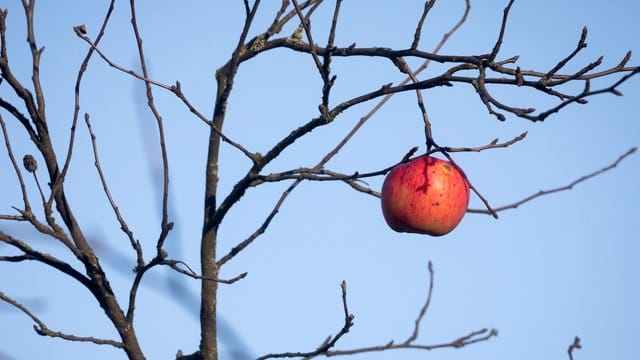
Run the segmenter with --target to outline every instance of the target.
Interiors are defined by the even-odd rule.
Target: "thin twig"
[[[31,92],[21,84],[19,80],[13,74],[9,65],[9,56],[7,48],[6,33],[7,28],[6,23],[6,19],[8,15],[8,10],[0,10],[0,72],[3,80],[7,82],[14,92],[23,102],[29,117],[19,111],[16,107],[0,98],[0,105],[19,120],[29,135],[30,139],[37,144],[38,136],[37,130],[33,127],[29,118],[34,119],[34,123],[39,121],[40,115],[35,101]]]
[[[34,26],[34,17],[35,1],[22,1],[27,21],[26,23],[27,27],[27,40],[32,56],[32,75],[31,77],[35,93],[35,99],[37,106],[38,117],[35,119],[36,125],[40,128],[44,127],[45,121],[45,100],[40,79],[40,60],[44,48],[38,48],[36,42]]]
[[[165,140],[164,125],[163,119],[156,106],[153,94],[153,90],[150,83],[145,81],[147,104],[155,119],[158,130],[158,135],[161,155],[163,166],[162,215],[159,237],[156,243],[157,253],[161,253],[166,239],[173,226],[168,220],[169,183],[169,163]],[[146,59],[144,53],[142,37],[137,22],[135,0],[130,0],[131,25],[134,33],[138,52],[139,62],[144,78],[149,78]]]
[[[74,255],[78,256],[79,254],[78,250],[68,238],[63,230],[59,226],[51,227],[52,221],[49,222],[50,226],[49,227],[37,220],[35,216],[32,212],[30,203],[21,170],[15,158],[11,145],[7,129],[1,113],[0,115],[0,126],[2,130],[7,151],[9,157],[19,182],[22,194],[24,206],[24,210],[15,209],[21,214],[19,215],[0,215],[0,219],[7,220],[28,221],[41,233],[49,235],[61,241],[67,248],[71,250]],[[40,189],[41,195],[43,191]]]
[[[265,38],[267,38],[275,34],[280,31],[281,27],[281,25],[279,29],[278,27],[278,23],[279,24],[282,17],[282,16],[288,7],[289,4],[289,0],[282,0],[281,6],[273,20],[272,24],[267,31],[266,34]]]
[[[637,148],[633,147],[623,154],[618,157],[618,159],[609,165],[577,179],[566,185],[546,190],[541,190],[525,198],[510,204],[494,208],[494,212],[498,212],[510,209],[514,209],[525,203],[529,202],[538,197],[572,189],[576,185],[617,167],[619,163],[627,157],[636,152]],[[468,209],[467,212],[472,213],[488,214],[488,211],[484,209]]]
[[[488,213],[492,215],[496,219],[498,219],[498,216],[496,212],[489,203],[488,201],[473,184],[462,168],[456,164],[456,163],[452,158],[447,152],[441,152],[451,163],[455,165],[462,174],[466,181],[469,187],[476,195],[482,202],[485,206]]]
[[[224,141],[240,151],[255,162],[256,155],[245,148],[237,142],[227,136],[217,127],[213,124],[212,120],[203,115],[188,99],[182,90],[180,82],[178,81],[173,85],[168,85],[149,78],[132,70],[119,65],[106,56],[87,35],[76,29],[77,36],[86,42],[109,66],[117,70],[132,76],[137,79],[169,91],[176,95],[190,111],[192,113],[200,120],[212,128],[221,138]]]
[[[384,351],[405,349],[424,350],[434,350],[448,348],[453,348],[455,349],[465,347],[477,343],[487,341],[494,337],[496,337],[498,333],[495,329],[480,329],[462,337],[449,342],[435,344],[431,345],[409,344],[395,344],[394,342],[390,342],[385,345],[367,347],[345,350],[340,350],[330,351],[325,354],[327,357],[338,356],[347,356],[359,354]]]
[[[40,252],[30,247],[27,243],[8,234],[7,234],[0,230],[0,241],[21,251],[26,256],[25,260],[34,260],[49,266],[73,278],[83,285],[93,293],[96,291],[96,285],[88,278],[74,268],[69,264],[57,258],[52,255]],[[74,251],[74,255],[78,254]]]
[[[430,304],[433,287],[433,281],[434,275],[431,262],[429,262],[430,283],[426,301],[419,313],[415,323],[414,330],[407,340],[401,343],[396,343],[392,341],[382,345],[364,347],[342,350],[331,350],[336,344],[340,337],[347,333],[352,326],[354,317],[348,310],[346,300],[346,283],[342,282],[342,296],[345,318],[343,327],[336,335],[328,337],[318,348],[313,351],[307,352],[293,352],[273,353],[261,356],[259,360],[274,358],[298,358],[309,359],[318,356],[332,357],[333,356],[344,356],[367,353],[388,351],[404,349],[429,350],[433,350],[447,348],[460,348],[472,345],[479,342],[487,341],[498,335],[497,329],[482,329],[474,331],[448,342],[441,343],[430,345],[413,343],[417,339],[420,325]]]
[[[85,123],[89,132],[94,158],[94,164],[96,169],[105,194],[120,226],[121,229],[125,234],[129,240],[131,246],[136,251],[138,266],[144,266],[144,261],[141,247],[138,241],[136,241],[133,233],[128,224],[122,215],[109,189],[99,158],[97,146],[97,140],[92,128],[89,114],[85,113],[84,117]]]
[[[248,274],[246,271],[230,279],[216,279],[205,277],[199,275],[187,264],[183,261],[166,259],[159,264],[168,266],[177,272],[198,280],[215,281],[219,283],[228,284],[232,284],[240,280],[245,278]],[[184,267],[180,267],[181,264]]]
[[[540,79],[541,83],[546,84],[544,83],[551,78],[561,69],[583,49],[587,47],[586,40],[588,32],[586,25],[582,30],[581,36],[575,49],[570,54],[560,61],[551,69],[547,73],[544,77]]]
[[[278,12],[274,21],[265,34],[263,34],[264,38],[267,39],[281,31],[285,24],[286,24],[294,17],[298,15],[296,9],[293,9],[283,16],[282,15],[288,6],[290,0],[283,0],[281,8]],[[310,6],[312,6],[311,10],[308,15],[310,15],[313,11],[324,0],[308,0],[300,4],[299,3],[300,10],[304,10]]]
[[[46,324],[36,316],[28,309],[17,301],[0,291],[0,299],[16,308],[28,316],[35,322],[34,329],[36,333],[42,336],[47,336],[57,338],[61,338],[69,341],[88,342],[100,345],[110,345],[119,348],[124,348],[124,344],[122,342],[111,340],[92,337],[84,337],[63,333],[58,331],[54,331],[48,328]]]
[[[22,172],[15,158],[11,145],[6,124],[0,112],[0,126],[2,129],[4,140],[8,155],[12,164],[18,180],[20,187],[22,195],[24,206],[24,212],[31,212],[31,207],[25,183],[22,174]]]
[[[321,355],[325,355],[328,356],[329,350],[334,347],[339,339],[349,332],[349,331],[354,324],[353,319],[354,321],[355,316],[349,312],[347,304],[347,286],[345,281],[342,281],[341,285],[342,299],[342,305],[344,313],[344,323],[341,329],[336,334],[325,339],[319,347],[313,351],[307,352],[291,352],[268,354],[257,358],[257,360],[263,360],[273,358],[287,358],[298,357],[308,359]]]
[[[420,325],[430,305],[433,292],[434,280],[434,273],[433,266],[430,260],[428,264],[429,278],[429,284],[427,297],[425,303],[421,309],[418,316],[415,321],[414,329],[411,335],[407,339],[403,344],[410,344],[414,342],[417,338],[419,333]]]
[[[414,35],[414,39],[411,46],[411,49],[417,49],[420,39],[423,25],[428,13],[435,4],[436,0],[428,0],[430,1],[425,1],[424,8],[421,16],[415,30]]]
[[[293,5],[300,20],[302,28],[303,28],[309,44],[312,45],[310,53],[317,68],[320,74],[323,78],[323,81],[328,82],[329,80],[323,70],[323,66],[317,53],[315,49],[313,38],[310,26],[310,21],[309,17],[304,15],[297,1],[298,0],[292,0]]]
[[[431,151],[436,152],[443,151],[451,153],[452,152],[479,152],[491,149],[501,148],[505,148],[510,146],[524,139],[529,132],[525,132],[510,140],[500,143],[498,138],[493,140],[488,144],[483,146],[471,147],[440,147]]]
[[[323,76],[322,103],[321,112],[329,108],[330,93],[337,77],[336,75],[330,77],[332,57],[331,49],[334,49],[335,38],[340,10],[342,4],[342,0],[337,0],[332,18],[330,31],[326,47],[327,51],[323,58],[322,71]]]
[[[232,248],[229,252],[217,261],[218,268],[220,267],[230,260],[252,243],[257,238],[266,231],[266,230],[284,202],[289,195],[302,181],[301,179],[296,179],[280,196],[280,197],[272,209],[263,222],[252,234]]]
[[[89,62],[95,50],[93,47],[90,47],[81,64],[77,74],[74,89],[74,110],[69,138],[69,142],[65,161],[59,177],[54,182],[51,187],[51,191],[49,199],[46,206],[45,211],[51,212],[51,206],[56,195],[61,189],[70,165],[73,152],[77,124],[80,111],[80,94],[82,79],[88,67]],[[110,19],[114,8],[115,0],[111,0],[98,34],[95,41],[96,46],[99,44],[105,33],[107,25]],[[81,31],[85,27],[82,25],[75,27],[75,31]]]
[[[488,59],[492,61],[495,59],[499,52],[502,45],[503,40],[506,28],[508,17],[512,6],[515,0],[510,0],[507,6],[504,8],[502,21],[498,37],[495,43],[491,53],[488,55]]]

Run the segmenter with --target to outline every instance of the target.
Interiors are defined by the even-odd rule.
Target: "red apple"
[[[459,224],[467,210],[469,198],[469,186],[463,174],[453,163],[425,155],[399,165],[390,171],[384,181],[381,192],[381,204],[384,217],[388,225],[395,231],[425,234],[436,236],[441,236],[450,232]]]

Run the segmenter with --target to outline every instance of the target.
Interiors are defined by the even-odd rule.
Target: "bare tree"
[[[429,22],[431,11],[439,5],[435,0],[425,1],[419,12],[413,33],[406,34],[409,46],[401,48],[363,47],[355,43],[344,46],[338,39],[342,1],[327,3],[321,0],[284,0],[263,29],[255,23],[262,5],[260,0],[243,2],[244,20],[237,35],[237,44],[226,62],[215,71],[216,87],[212,117],[193,103],[179,82],[164,83],[151,77],[135,0],[130,0],[128,7],[137,53],[137,68],[130,68],[113,59],[101,45],[108,32],[116,3],[110,0],[101,25],[77,25],[74,30],[87,49],[75,80],[75,105],[65,150],[53,141],[45,101],[48,97],[41,82],[40,66],[44,50],[36,36],[36,0],[22,0],[27,30],[26,45],[30,54],[30,77],[23,77],[24,64],[15,61],[6,36],[12,29],[7,26],[8,11],[0,12],[0,120],[6,152],[13,169],[2,169],[3,191],[20,191],[23,204],[3,204],[0,224],[26,223],[62,248],[67,257],[47,254],[27,238],[0,227],[0,241],[3,245],[0,261],[14,263],[35,261],[78,282],[95,298],[119,336],[117,340],[69,334],[52,329],[31,310],[10,295],[0,292],[0,298],[31,318],[39,335],[112,346],[121,349],[131,359],[145,359],[145,354],[134,326],[138,293],[148,274],[159,267],[166,267],[200,284],[200,348],[191,355],[177,354],[180,359],[219,359],[218,289],[246,278],[245,272],[226,278],[220,276],[222,269],[257,241],[268,229],[291,193],[305,181],[342,182],[364,195],[379,197],[379,193],[364,181],[369,178],[381,177],[399,164],[410,160],[418,148],[408,149],[393,162],[379,169],[346,173],[330,169],[327,165],[371,117],[392,95],[403,93],[415,94],[415,103],[421,117],[426,154],[439,154],[453,161],[452,154],[506,148],[526,139],[526,132],[504,142],[497,139],[480,146],[445,146],[432,133],[432,123],[422,96],[432,90],[445,87],[468,87],[474,90],[481,106],[500,122],[511,116],[534,122],[541,122],[570,106],[587,104],[589,98],[601,94],[621,95],[620,86],[640,71],[640,66],[630,65],[631,52],[612,66],[604,67],[602,58],[587,62],[574,71],[565,70],[587,45],[587,27],[583,29],[574,49],[549,68],[532,71],[518,66],[518,57],[501,53],[514,0],[507,3],[492,46],[483,53],[454,55],[440,53],[441,49],[466,21],[471,4],[466,0],[464,12],[433,50],[422,47],[424,27]],[[99,136],[92,127],[91,110],[81,102],[83,80],[90,64],[95,67],[108,65],[114,72],[134,78],[144,85],[145,101],[155,121],[161,169],[161,219],[154,247],[145,247],[134,233],[135,225],[127,221],[110,190],[109,179],[102,169],[99,147]],[[262,153],[226,134],[227,111],[237,76],[245,63],[277,50],[296,52],[310,59],[309,78],[320,78],[318,111]],[[167,148],[164,117],[155,100],[159,93],[173,95],[209,133],[205,172],[202,234],[199,245],[200,261],[199,269],[167,250],[167,240],[174,228],[170,200],[170,162]],[[135,258],[134,270],[127,296],[118,296],[112,287],[98,248],[68,200],[66,182],[76,146],[77,129],[82,126],[88,129],[96,170],[106,198]],[[409,349],[428,350],[463,347],[489,340],[498,334],[496,329],[479,329],[442,343],[426,344],[418,341],[420,326],[431,302],[434,280],[433,265],[428,263],[429,287],[423,307],[418,310],[412,333],[405,340],[363,347],[339,349],[335,346],[353,329],[354,315],[350,309],[346,282],[341,283],[340,301],[344,320],[335,333],[322,341],[313,349],[264,354],[258,358],[307,358]],[[281,181],[289,184],[257,227],[228,251],[220,253],[219,229],[228,213],[250,189]],[[335,146],[327,145],[324,156],[312,166],[275,171],[269,166],[296,142],[318,129],[331,126],[347,111],[364,104],[373,106]],[[354,59],[364,63],[381,58],[407,78],[398,84],[384,83],[354,96],[342,97],[333,93],[340,76],[332,71],[332,65],[346,59]],[[485,208],[468,211],[498,217],[498,213],[547,194],[570,189],[575,185],[607,171],[634,152],[633,147],[611,163],[564,186],[539,192],[497,208],[466,178]],[[223,174],[219,164],[223,145],[241,154],[251,164],[228,192],[221,192],[219,181]],[[516,106],[500,99],[496,92],[497,87],[546,96],[554,104],[544,109]],[[13,149],[15,135],[6,127],[9,122],[19,124],[31,143],[33,152],[22,156]],[[330,19],[316,18],[315,13],[324,7],[332,9]],[[423,77],[422,72],[432,63],[438,63],[442,69]],[[568,350],[569,358],[581,344],[577,337]],[[9,176],[17,179],[18,188],[7,186]],[[31,189],[26,177],[33,177],[36,187]],[[274,86],[284,94],[288,89]],[[284,34],[291,27],[295,31]]]

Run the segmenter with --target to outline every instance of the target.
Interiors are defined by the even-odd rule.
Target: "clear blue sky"
[[[266,234],[222,269],[226,279],[248,271],[247,278],[231,286],[221,286],[219,302],[222,359],[232,359],[231,351],[239,347],[253,358],[271,352],[310,351],[343,325],[339,283],[347,281],[349,310],[356,316],[352,331],[338,343],[337,350],[405,341],[428,290],[427,262],[432,261],[436,273],[433,298],[417,344],[445,343],[484,327],[499,329],[499,337],[462,349],[425,352],[415,350],[361,355],[356,359],[513,359],[566,358],[566,348],[578,334],[584,347],[575,353],[575,359],[631,359],[637,356],[637,337],[640,333],[639,284],[640,155],[635,154],[614,170],[565,192],[545,197],[501,214],[499,221],[485,215],[468,214],[456,230],[442,238],[392,232],[383,221],[378,199],[356,192],[343,183],[303,183],[287,200]],[[471,87],[458,85],[424,93],[436,141],[447,146],[482,146],[497,137],[504,141],[528,130],[528,138],[511,148],[454,156],[476,186],[494,206],[510,203],[543,189],[560,186],[608,164],[631,147],[640,145],[639,109],[640,77],[619,87],[626,96],[600,95],[587,105],[572,105],[540,124],[509,116],[503,124],[490,115]],[[159,231],[160,216],[157,132],[143,94],[143,85],[94,57],[83,82],[81,111],[90,113],[104,170],[117,204],[151,259]],[[241,2],[157,1],[139,3],[140,25],[153,79],[169,84],[179,80],[186,95],[203,114],[212,114],[215,70],[225,62],[237,40],[244,9]],[[602,68],[613,66],[630,50],[640,54],[639,2],[630,0],[600,1],[569,0],[547,5],[519,0],[514,4],[500,59],[518,55],[521,69],[547,70],[574,49],[583,25],[589,28],[588,46],[567,68],[573,71],[605,54]],[[317,114],[321,83],[310,56],[279,49],[251,60],[241,66],[229,106],[224,133],[253,151],[266,152],[275,142]],[[171,170],[171,220],[177,225],[168,243],[169,253],[197,269],[208,129],[172,95],[155,87],[154,96],[165,123]],[[74,35],[73,25],[86,24],[89,37],[95,37],[108,2],[38,2],[36,36],[44,50],[41,69],[51,133],[60,153],[66,149],[73,110],[73,82],[88,46]],[[31,307],[50,328],[77,335],[116,338],[101,309],[88,293],[74,282],[35,263],[0,264],[0,290]],[[197,282],[159,269],[152,271],[140,293],[135,327],[149,359],[172,358],[178,349],[190,354],[199,343]],[[103,195],[93,163],[88,132],[83,124],[78,127],[76,150],[66,187],[71,204],[89,237],[98,243],[111,282],[121,299],[126,299],[135,259]],[[421,120],[413,92],[395,96],[326,167],[340,172],[373,171],[395,163],[414,145],[424,150]],[[336,45],[410,47],[422,2],[344,1]],[[86,359],[124,359],[124,353],[106,346],[72,343],[35,335],[30,318],[0,303],[0,359]],[[338,76],[332,100],[334,104],[403,78],[388,60],[350,58],[334,60],[333,71]],[[332,126],[315,130],[266,169],[276,171],[315,165],[371,107],[372,103],[346,111]],[[282,183],[251,189],[229,214],[220,230],[220,255],[255,230],[288,184]],[[490,52],[506,1],[474,1],[468,22],[447,44],[441,53],[466,55]],[[101,49],[124,67],[137,69],[135,45],[129,23],[128,4],[118,2]],[[2,0],[0,8],[9,8],[7,38],[15,74],[28,83],[30,70],[23,16],[19,0]],[[420,48],[430,51],[463,12],[464,1],[440,1],[426,21]],[[0,214],[8,214],[21,203],[18,185],[6,154],[0,155]],[[221,193],[225,195],[251,165],[239,152],[225,145],[221,157]],[[555,103],[526,89],[495,89],[496,96],[514,106],[543,108]],[[0,221],[0,229],[21,236],[33,246],[71,261],[68,254],[22,225]],[[17,156],[35,152],[15,120],[4,112]],[[333,5],[328,1],[312,19],[317,41],[323,44]],[[280,1],[265,1],[250,34],[262,32],[270,23]],[[421,78],[443,71],[443,65],[434,64]],[[383,178],[367,179],[373,189],[379,190]],[[6,84],[0,84],[0,96],[12,100]],[[15,253],[0,244],[0,255]],[[474,197],[471,208],[482,206]]]

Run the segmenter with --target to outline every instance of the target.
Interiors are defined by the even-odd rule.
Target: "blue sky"
[[[578,334],[584,347],[575,353],[575,359],[634,358],[640,331],[638,241],[640,210],[640,158],[636,153],[617,168],[565,192],[543,197],[494,218],[469,213],[457,229],[442,238],[392,232],[384,223],[378,200],[337,182],[304,183],[291,194],[267,232],[221,270],[226,279],[248,271],[248,277],[230,286],[221,285],[219,302],[222,359],[230,359],[239,345],[245,355],[255,357],[271,352],[310,351],[342,327],[340,282],[347,281],[349,310],[355,315],[355,325],[335,348],[347,349],[405,341],[427,294],[429,260],[436,271],[433,298],[416,343],[433,344],[450,341],[481,328],[498,328],[499,337],[458,350],[404,351],[364,354],[355,359],[468,359],[477,358],[510,359],[566,358],[566,348]],[[561,186],[610,163],[640,141],[637,105],[640,98],[640,81],[636,78],[619,87],[625,96],[599,95],[585,105],[572,105],[540,124],[510,116],[503,123],[488,114],[472,87],[459,85],[423,93],[436,141],[446,146],[479,146],[498,138],[506,140],[528,131],[527,139],[507,149],[454,155],[478,190],[495,206],[505,205],[541,190]],[[150,259],[160,228],[157,131],[147,107],[142,84],[93,57],[82,86],[81,111],[90,113],[104,171],[116,201]],[[235,47],[244,9],[240,2],[155,2],[138,3],[139,20],[152,78],[170,85],[179,79],[185,94],[202,113],[211,114],[215,88],[214,74]],[[546,71],[574,49],[583,25],[589,28],[588,47],[566,67],[571,72],[605,54],[602,68],[614,66],[630,50],[640,54],[637,1],[619,0],[606,2],[568,0],[546,7],[537,2],[515,1],[499,59],[518,55],[520,68]],[[224,133],[252,151],[266,152],[274,143],[317,114],[322,85],[310,56],[278,49],[242,64],[229,105]],[[154,97],[165,122],[171,171],[171,220],[177,224],[167,244],[170,254],[197,268],[208,129],[171,94],[155,87]],[[89,37],[95,37],[108,2],[38,2],[36,32],[39,44],[45,46],[41,69],[51,133],[60,153],[66,149],[73,110],[73,84],[87,45],[75,36],[72,26],[86,24]],[[52,329],[84,336],[117,337],[95,301],[76,283],[35,263],[0,264],[0,290],[31,307]],[[172,358],[178,349],[193,352],[199,343],[197,282],[159,268],[151,273],[139,295],[136,330],[149,359]],[[95,171],[88,132],[83,123],[78,129],[76,149],[66,186],[70,202],[88,236],[97,243],[112,284],[123,300],[130,285],[135,258],[106,201]],[[326,167],[344,173],[373,171],[397,162],[414,145],[425,151],[421,117],[412,92],[395,96]],[[335,44],[409,48],[422,6],[421,2],[344,2]],[[121,359],[125,354],[106,346],[72,343],[35,335],[30,318],[0,303],[0,359],[68,358]],[[316,130],[283,153],[265,172],[315,165],[374,104],[369,103],[349,109],[331,125]],[[252,233],[263,220],[289,183],[276,183],[251,189],[226,217],[220,230],[220,255]],[[331,103],[335,104],[403,78],[388,60],[368,58],[335,59],[331,69],[338,75]],[[494,43],[505,1],[473,2],[469,20],[441,51],[463,55],[489,52]],[[135,44],[129,24],[128,4],[118,3],[101,49],[120,65],[137,70]],[[20,1],[8,0],[0,5],[9,9],[7,34],[13,71],[28,83],[30,68]],[[464,1],[438,2],[425,24],[420,48],[430,51],[462,14]],[[222,146],[220,192],[226,194],[251,165],[236,149]],[[9,214],[22,200],[7,154],[0,156],[0,214]],[[21,236],[33,246],[72,262],[70,255],[21,224],[0,221],[0,229]],[[515,106],[545,108],[555,101],[520,88],[493,89],[500,99]],[[36,153],[15,121],[3,111],[16,154]],[[316,42],[324,43],[333,4],[321,5],[312,21]],[[265,2],[249,35],[260,33],[269,25],[280,2]],[[434,63],[420,78],[436,75],[447,67]],[[372,189],[380,189],[382,177],[366,179]],[[0,84],[0,96],[13,100],[5,84]],[[32,199],[37,199],[32,177],[28,178]],[[15,253],[0,244],[0,255]],[[480,200],[472,198],[471,207],[481,208]],[[283,35],[293,32],[295,25],[283,29]],[[422,61],[406,59],[415,68]],[[594,88],[607,83],[594,81]]]

